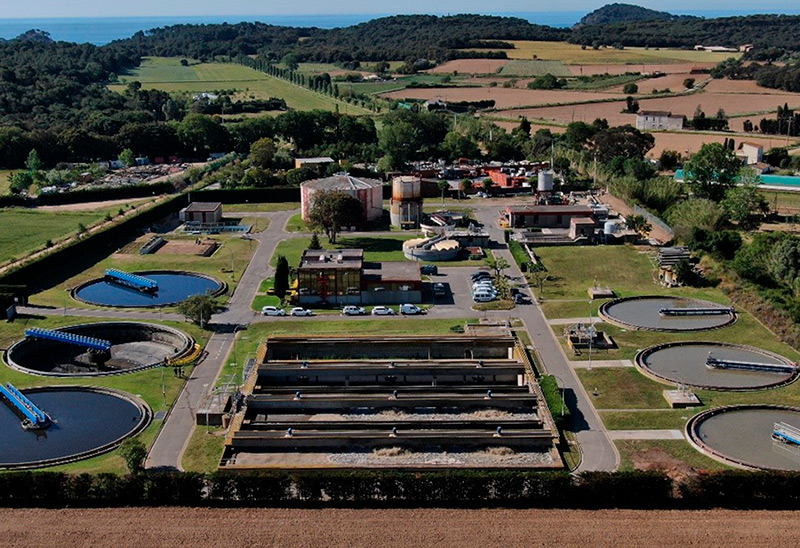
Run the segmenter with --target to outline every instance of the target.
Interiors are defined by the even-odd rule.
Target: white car
[[[413,304],[400,304],[400,313],[404,315],[418,315],[423,314],[426,312],[419,307]]]
[[[367,313],[364,308],[353,305],[348,305],[343,308],[342,313],[344,315],[352,316],[353,315],[363,315]]]
[[[282,309],[274,306],[264,306],[262,309],[262,315],[269,316],[285,316],[286,312]]]
[[[375,306],[372,310],[371,315],[395,315],[395,311],[389,307],[383,306]]]
[[[313,311],[309,309],[305,309],[301,307],[295,307],[291,309],[290,314],[292,316],[312,316],[314,315]]]

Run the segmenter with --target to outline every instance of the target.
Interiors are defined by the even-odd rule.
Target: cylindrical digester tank
[[[421,180],[417,177],[404,176],[394,178],[393,182],[392,197],[393,199],[398,201],[417,200],[422,197],[421,186]]]
[[[538,184],[537,188],[538,192],[552,192],[554,187],[554,175],[552,171],[547,170],[543,170],[538,173]]]

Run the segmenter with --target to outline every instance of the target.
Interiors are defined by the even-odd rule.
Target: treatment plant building
[[[302,218],[304,222],[310,222],[310,214],[316,194],[323,192],[344,192],[361,202],[364,214],[364,218],[367,222],[380,220],[383,215],[383,183],[378,180],[366,178],[357,178],[345,173],[340,173],[330,177],[311,180],[301,184],[301,204]]]

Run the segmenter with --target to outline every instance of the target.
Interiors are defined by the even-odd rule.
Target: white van
[[[473,295],[473,302],[490,302],[496,300],[496,295],[493,291],[483,290],[478,290]]]

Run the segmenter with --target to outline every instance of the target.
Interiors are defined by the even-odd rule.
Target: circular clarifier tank
[[[43,467],[88,458],[114,449],[125,439],[138,433],[148,425],[151,419],[150,409],[143,401],[129,394],[112,390],[89,387],[51,387],[23,390],[23,394],[51,418],[52,422],[48,428],[39,430],[26,430],[21,426],[22,416],[2,397],[0,403],[0,434],[3,440],[0,444],[0,468],[6,469]]]
[[[774,387],[786,384],[795,380],[798,373],[792,361],[781,356],[756,348],[747,346],[721,343],[701,342],[679,342],[653,346],[642,351],[636,357],[635,363],[645,374],[667,382],[714,390],[751,390]],[[707,365],[710,357],[728,367],[711,367]]]
[[[790,433],[794,428],[800,430],[800,409],[791,407],[762,405],[740,405],[713,409],[702,413],[692,418],[687,425],[687,434],[691,443],[700,451],[727,464],[743,468],[800,471],[800,446],[792,443],[786,443],[772,438],[777,425],[787,425]]]
[[[135,272],[135,275],[157,282],[157,290],[140,290],[118,282],[108,277],[99,278],[81,285],[73,290],[73,297],[85,303],[100,306],[135,308],[155,307],[173,305],[195,295],[221,295],[226,289],[226,285],[221,281],[207,275],[190,272],[163,271]]]
[[[181,331],[161,325],[133,322],[105,322],[62,327],[50,331],[61,334],[89,337],[106,341],[111,344],[110,352],[101,360],[86,347],[63,341],[27,336],[10,347],[5,356],[8,366],[29,374],[64,377],[79,376],[105,376],[132,372],[163,365],[169,360],[182,358],[194,349],[194,340]]]
[[[719,328],[733,323],[736,319],[736,314],[728,307],[702,300],[676,297],[644,296],[618,299],[604,303],[600,308],[600,315],[608,322],[625,327],[636,329],[662,331],[696,331]]]

